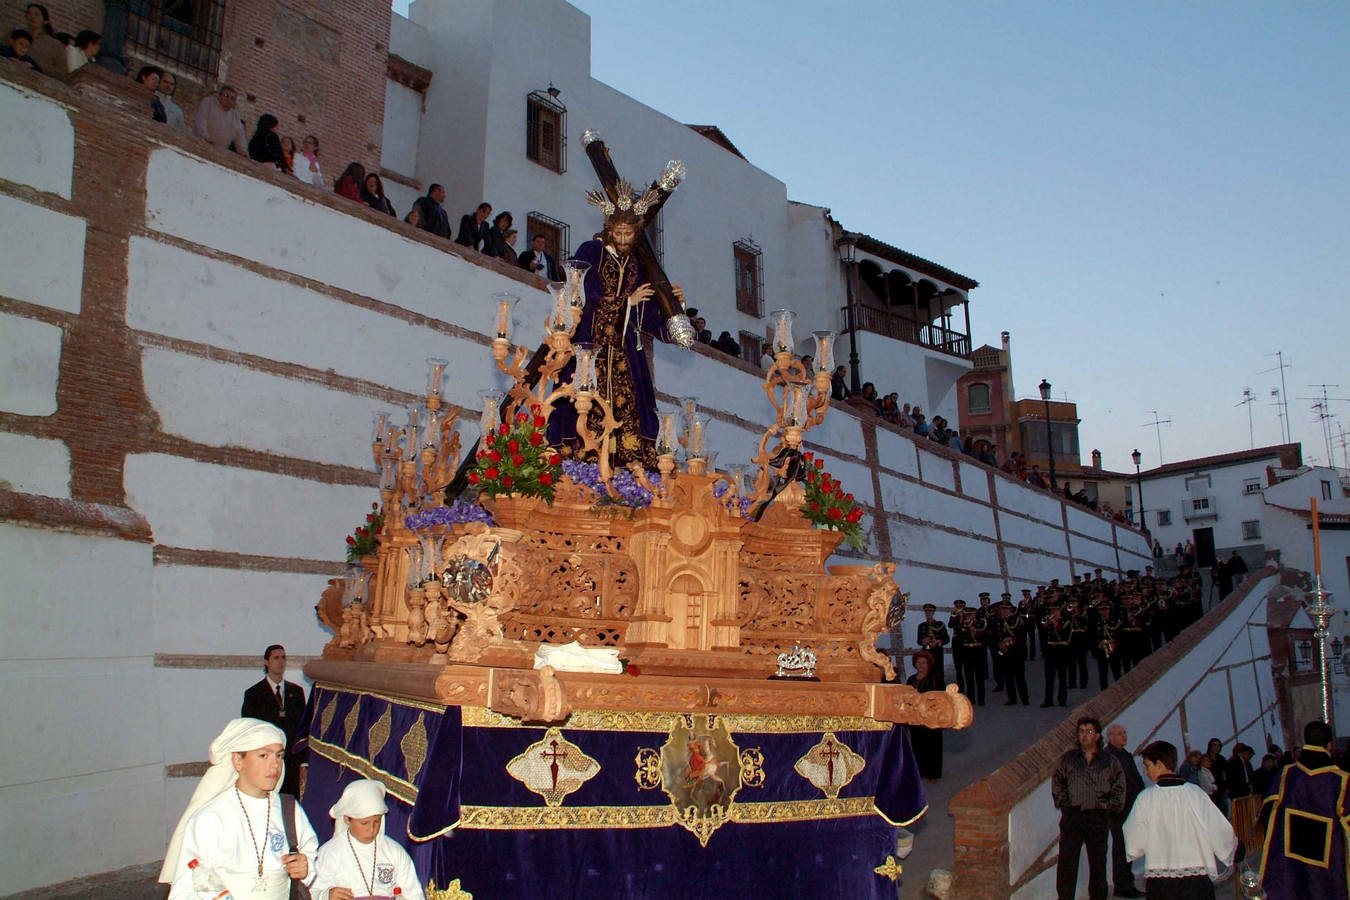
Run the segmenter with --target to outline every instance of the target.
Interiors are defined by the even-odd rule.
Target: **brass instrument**
[[[1119,648],[1118,643],[1115,638],[1111,627],[1104,622],[1102,628],[1103,638],[1097,643],[1107,658],[1113,657],[1117,652]]]

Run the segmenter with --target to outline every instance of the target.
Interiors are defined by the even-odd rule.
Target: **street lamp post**
[[[1048,457],[1049,457],[1049,472],[1052,489],[1057,489],[1057,483],[1053,444],[1053,435],[1051,426],[1049,402],[1052,385],[1044,378],[1039,385],[1039,391],[1044,404],[1046,424]]]
[[[854,394],[861,393],[861,385],[856,333],[855,304],[853,285],[854,267],[856,263],[856,236],[846,233],[836,241],[837,255],[845,267],[846,297],[846,324],[849,333],[850,345],[849,363],[850,369],[850,391]]]
[[[1144,504],[1142,493],[1141,462],[1142,456],[1139,450],[1135,449],[1132,454],[1132,459],[1136,469],[1136,481],[1139,504],[1138,524],[1141,530],[1147,531]]]

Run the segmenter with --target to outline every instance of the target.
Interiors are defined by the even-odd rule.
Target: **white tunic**
[[[1126,853],[1129,858],[1145,857],[1146,877],[1161,878],[1206,875],[1212,880],[1218,877],[1216,860],[1231,866],[1238,842],[1232,826],[1203,790],[1195,785],[1186,782],[1175,785],[1153,785],[1139,795],[1123,827]]]
[[[271,893],[281,889],[281,900],[289,895],[289,883],[281,857],[289,853],[281,817],[280,800],[275,792],[264,798],[255,798],[231,788],[208,802],[188,820],[169,896],[170,900],[200,900],[193,888],[189,862],[195,858],[203,868],[218,871],[229,887],[238,884],[253,885],[257,878],[258,848],[262,848],[264,877]],[[309,859],[308,883],[314,878],[317,838],[302,808],[297,803],[295,815],[298,847]],[[235,893],[235,900],[249,900],[250,892]],[[271,895],[260,892],[259,897]]]
[[[424,900],[425,895],[411,859],[402,846],[381,832],[372,844],[364,844],[352,838],[350,847],[344,830],[338,828],[338,834],[319,849],[316,866],[316,877],[311,889],[315,900],[328,900],[330,890],[335,887],[347,887],[358,898],[373,896],[378,898],[393,897],[395,887],[400,888],[399,900]],[[368,894],[373,871],[375,894]]]

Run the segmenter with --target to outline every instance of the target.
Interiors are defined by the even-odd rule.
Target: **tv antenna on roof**
[[[1244,388],[1242,393],[1244,399],[1240,401],[1234,406],[1247,406],[1249,421],[1249,449],[1254,449],[1254,430],[1251,405],[1254,401],[1254,395],[1251,388]]]
[[[1157,439],[1159,456],[1159,466],[1164,462],[1161,439],[1161,425],[1169,425],[1173,422],[1169,416],[1167,419],[1160,419],[1157,410],[1150,410],[1155,420],[1149,423],[1145,423],[1140,427],[1154,427],[1157,435]]]

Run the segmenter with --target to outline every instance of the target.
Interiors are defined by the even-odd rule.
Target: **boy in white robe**
[[[335,822],[334,836],[319,849],[316,864],[316,877],[312,888],[314,900],[388,900],[425,900],[424,891],[411,859],[404,848],[384,834],[384,817],[387,812],[385,785],[373,780],[359,780],[348,784],[339,800],[329,811]]]
[[[1156,741],[1142,751],[1146,775],[1156,783],[1140,794],[1123,826],[1126,854],[1131,859],[1144,856],[1146,871],[1146,897],[1150,900],[1212,900],[1215,896],[1213,882],[1218,876],[1218,864],[1232,866],[1238,840],[1231,825],[1203,790],[1176,775],[1177,748],[1167,741]]]
[[[211,900],[226,888],[235,900],[288,900],[292,878],[309,884],[318,840],[300,806],[294,808],[298,853],[289,852],[278,791],[284,768],[285,735],[279,728],[261,720],[241,718],[232,720],[210,746],[210,768],[202,778],[173,834],[159,881],[171,884],[169,900]]]

